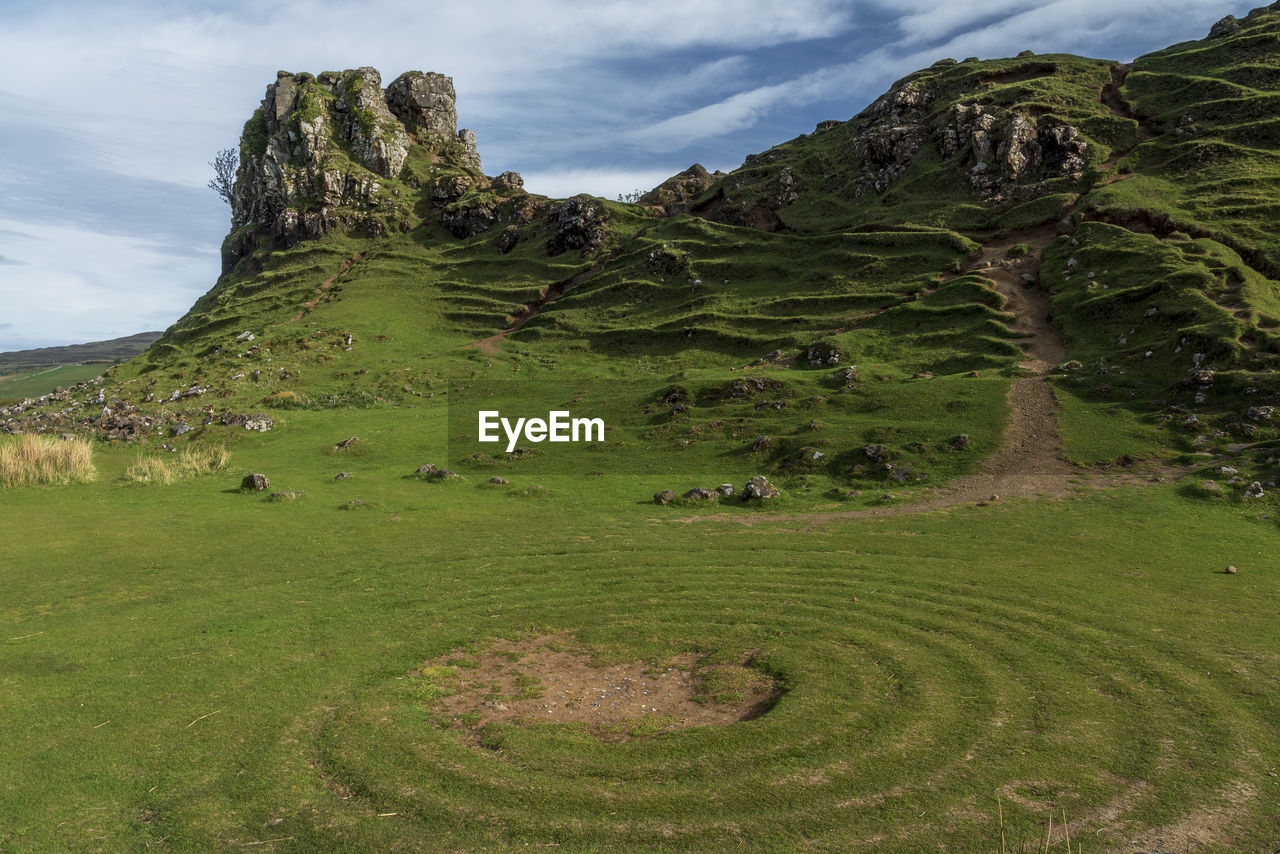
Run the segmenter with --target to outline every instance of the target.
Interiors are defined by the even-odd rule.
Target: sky
[[[1125,61],[1170,44],[1202,37],[1222,15],[1247,13],[1249,0],[786,0],[474,0],[445,4],[406,0],[243,2],[67,0],[0,0],[0,340],[0,351],[99,340],[168,327],[216,282],[230,210],[207,185],[215,152],[231,147],[279,69],[311,73],[373,65],[387,84],[405,70],[435,71],[454,77],[460,126],[476,131],[485,172],[520,171],[530,191],[560,197],[582,192],[606,196],[651,187],[695,162],[729,172],[748,155],[810,131],[822,119],[850,119],[899,78],[944,57],[1005,57],[1021,51],[1064,52]]]

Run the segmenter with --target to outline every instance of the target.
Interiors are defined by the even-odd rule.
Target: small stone
[[[654,500],[656,504],[662,505],[666,505],[675,500],[676,496],[675,492],[671,490],[665,490],[659,492],[654,495]]]
[[[509,484],[509,480],[505,478],[499,476],[495,476],[490,478],[488,482],[494,485],[505,485]]]
[[[270,484],[269,478],[264,473],[251,473],[242,480],[241,489],[257,491],[263,491],[269,488]]]
[[[1264,497],[1265,493],[1261,483],[1254,481],[1245,490],[1243,497],[1247,499],[1260,499]]]
[[[350,472],[343,471],[334,476],[334,480],[343,480],[351,477]]]
[[[1237,567],[1233,565],[1228,565],[1223,572],[1226,574],[1237,574],[1238,572]]]
[[[742,492],[743,500],[759,499],[760,500],[779,497],[782,493],[763,476],[755,476],[749,479]]]
[[[297,500],[304,497],[304,493],[297,491],[283,491],[271,493],[267,500],[274,502],[285,502]]]

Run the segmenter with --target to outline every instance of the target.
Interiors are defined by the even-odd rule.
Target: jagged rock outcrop
[[[413,71],[399,75],[384,91],[378,70],[365,67],[342,72],[326,72],[318,76],[279,71],[276,82],[268,86],[260,108],[246,125],[241,144],[240,163],[231,199],[233,234],[224,247],[224,269],[230,269],[266,235],[284,246],[334,230],[359,228],[372,237],[409,224],[412,205],[384,182],[401,178],[412,146],[424,147],[433,161],[478,175],[481,167],[474,132],[456,129],[455,91],[449,76]],[[465,192],[471,180],[455,174],[439,181],[430,191],[437,201],[453,201]]]
[[[407,131],[420,141],[439,145],[451,141],[457,132],[456,95],[451,77],[432,72],[410,71],[400,75],[387,87],[385,95],[388,108],[403,124]]]
[[[944,157],[961,160],[968,168],[970,183],[977,193],[987,199],[1016,198],[1034,193],[1039,183],[1054,178],[1081,179],[1086,165],[1085,154],[1087,146],[1078,129],[1047,117],[1035,118],[973,103],[956,105],[949,121],[936,136],[938,147]]]
[[[381,76],[375,68],[362,67],[352,72],[347,72],[333,84],[337,93],[335,107],[342,120],[341,135],[350,145],[352,152],[365,167],[383,177],[398,177],[408,153],[409,138],[403,124],[391,112],[381,85]]]
[[[859,193],[882,193],[902,177],[921,148],[931,141],[945,158],[956,160],[968,173],[972,188],[982,197],[996,202],[1035,195],[1044,181],[1062,177],[1077,182],[1083,175],[1087,145],[1078,129],[1050,117],[1035,117],[1001,107],[976,103],[957,103],[938,127],[930,122],[930,107],[937,94],[923,82],[911,81],[889,92],[866,111],[854,131],[853,152],[862,162],[862,177],[858,183]]]
[[[553,232],[547,244],[548,254],[555,255],[571,250],[580,250],[587,252],[597,247],[604,239],[606,232],[607,213],[597,200],[585,195],[579,195],[552,206],[548,210],[547,220]]]
[[[687,169],[671,177],[641,196],[637,201],[642,205],[663,208],[669,216],[686,211],[692,201],[704,193],[717,181],[725,177],[724,173],[718,171],[710,173],[700,164],[696,163]]]

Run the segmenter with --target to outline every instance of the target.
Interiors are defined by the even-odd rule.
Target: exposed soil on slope
[[[350,258],[342,262],[338,271],[320,284],[316,290],[316,295],[313,299],[303,302],[299,311],[287,321],[291,323],[298,321],[305,316],[320,303],[326,294],[333,286],[339,278],[349,272],[354,265],[364,259],[363,253],[357,253]]]
[[[508,318],[508,327],[492,336],[478,340],[469,345],[478,349],[487,355],[496,355],[499,346],[504,339],[520,329],[533,317],[541,313],[548,304],[560,298],[566,292],[580,285],[589,278],[602,270],[605,262],[597,262],[587,270],[567,279],[545,286],[540,292],[538,299],[526,305],[524,309]]]

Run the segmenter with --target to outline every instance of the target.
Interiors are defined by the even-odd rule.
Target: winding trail
[[[735,516],[720,514],[685,517],[677,520],[685,523],[716,521],[751,525],[768,522],[791,521],[817,524],[847,519],[880,518],[922,513],[959,505],[979,504],[1006,498],[1058,498],[1079,490],[1139,483],[1148,479],[1148,474],[1134,470],[1100,473],[1074,467],[1062,459],[1062,446],[1057,424],[1058,402],[1046,377],[1067,355],[1061,339],[1048,320],[1050,301],[1037,282],[1042,250],[1057,236],[1053,224],[1010,234],[984,244],[979,254],[956,276],[973,273],[983,276],[1006,301],[1006,310],[1015,316],[1010,328],[1019,338],[1027,357],[1019,364],[1033,375],[1014,379],[1008,394],[1011,414],[1000,445],[978,473],[957,479],[911,503],[845,511]],[[1009,247],[1024,243],[1032,250],[1021,258],[1006,258]]]
[[[569,278],[543,287],[536,300],[526,305],[524,309],[508,318],[509,327],[491,336],[469,343],[467,347],[473,347],[490,356],[496,355],[503,340],[520,329],[533,317],[541,313],[548,304],[556,300],[568,291],[579,286],[588,279],[601,271],[605,265],[605,261],[598,261],[589,268]]]
[[[320,284],[316,289],[316,296],[312,299],[302,303],[299,311],[286,322],[292,323],[301,319],[317,306],[339,278],[349,272],[355,264],[363,260],[365,254],[358,252],[350,258],[343,261],[338,271]]]

